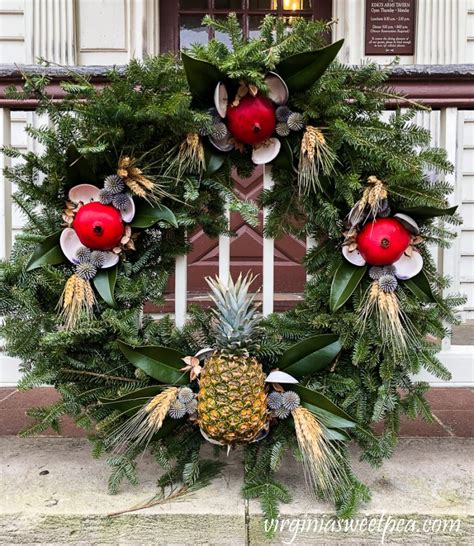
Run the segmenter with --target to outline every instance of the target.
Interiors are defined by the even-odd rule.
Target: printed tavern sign
[[[414,55],[415,26],[415,8],[416,0],[366,0],[365,55]]]

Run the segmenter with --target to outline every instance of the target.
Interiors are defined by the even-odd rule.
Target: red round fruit
[[[372,222],[366,224],[359,233],[357,237],[357,243],[359,252],[368,264],[377,266],[393,264],[399,259],[410,244],[410,234],[406,228],[397,220],[393,218],[380,218]]]
[[[124,225],[119,211],[111,205],[104,205],[98,202],[92,202],[82,206],[76,214],[72,225],[79,239],[84,246],[94,250],[110,250],[119,245],[121,239],[124,233]]]
[[[242,98],[237,106],[229,105],[227,109],[227,125],[230,132],[235,139],[246,144],[254,145],[267,139],[273,134],[276,124],[275,112],[273,104],[270,99],[260,95],[255,96],[247,95]]]

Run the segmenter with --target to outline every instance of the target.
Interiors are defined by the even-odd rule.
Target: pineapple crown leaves
[[[257,293],[249,294],[249,289],[256,277],[249,272],[244,278],[241,273],[235,283],[230,276],[227,284],[217,277],[213,279],[209,277],[205,279],[211,290],[210,297],[217,308],[211,309],[215,319],[213,328],[218,348],[222,350],[228,350],[233,353],[240,352],[248,352],[255,347],[255,334],[259,319],[257,315],[257,305],[253,302]]]

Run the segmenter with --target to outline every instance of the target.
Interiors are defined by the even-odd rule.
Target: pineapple
[[[248,290],[255,277],[248,275],[243,278],[241,274],[235,283],[230,279],[227,286],[218,279],[206,279],[212,291],[211,298],[217,307],[213,311],[215,316],[214,329],[217,345],[217,349],[206,362],[201,374],[198,398],[198,421],[201,428],[211,439],[226,445],[232,445],[252,442],[265,426],[268,419],[265,386],[265,376],[260,363],[248,354],[253,342],[252,338],[257,320],[256,309],[253,303],[254,296],[248,295]]]

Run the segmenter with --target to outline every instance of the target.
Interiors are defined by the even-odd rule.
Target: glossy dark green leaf
[[[410,279],[401,282],[421,301],[425,303],[435,303],[436,300],[429,282],[423,270],[414,277]]]
[[[223,80],[224,76],[217,67],[208,62],[194,58],[182,52],[181,57],[187,80],[193,99],[194,104],[202,106],[212,106],[214,103],[214,93],[217,83]]]
[[[277,156],[271,163],[273,165],[279,168],[284,169],[290,171],[294,171],[293,154],[290,144],[286,138],[280,138],[281,144],[280,152]]]
[[[152,386],[138,389],[120,397],[113,399],[104,398],[100,399],[100,402],[109,409],[117,410],[127,415],[132,415],[153,397],[162,392],[163,387],[159,385],[154,385]]]
[[[337,335],[333,334],[320,334],[306,339],[294,345],[282,354],[278,362],[278,368],[295,377],[298,378],[321,371],[330,364],[341,350],[341,345]]]
[[[357,425],[352,419],[348,419],[340,416],[309,403],[310,402],[303,402],[303,406],[307,408],[319,418],[322,424],[329,428],[336,428],[340,429],[353,428]]]
[[[336,416],[341,417],[349,422],[355,422],[344,410],[340,408],[325,396],[322,394],[298,384],[292,384],[287,386],[288,390],[292,390],[298,394],[302,402],[306,404],[309,404]]]
[[[44,238],[36,247],[26,267],[26,271],[30,271],[48,264],[53,265],[62,263],[66,261],[66,259],[59,245],[61,230]]]
[[[453,206],[445,209],[441,208],[432,207],[424,206],[419,207],[403,209],[398,211],[414,218],[415,220],[418,219],[424,220],[432,218],[445,216],[449,216],[453,215],[456,211],[458,207],[457,206]]]
[[[151,377],[162,383],[180,385],[189,383],[189,375],[179,370],[186,365],[181,360],[185,355],[179,351],[169,348],[157,346],[143,346],[133,347],[119,340],[117,345],[124,355],[133,365],[142,370]]]
[[[225,161],[227,154],[220,152],[216,149],[210,146],[206,145],[204,147],[206,168],[205,173],[207,175],[211,175],[218,171],[222,166]]]
[[[346,441],[351,439],[351,436],[343,430],[340,430],[328,428],[326,432],[326,439],[332,441],[336,440],[341,441]]]
[[[330,308],[333,312],[340,308],[351,296],[361,281],[367,270],[367,266],[360,267],[352,264],[344,260],[336,271],[332,282],[330,296]]]
[[[114,292],[117,278],[118,268],[117,264],[116,266],[100,270],[94,278],[93,283],[97,291],[103,300],[111,307],[116,308],[116,302],[114,296]]]
[[[290,92],[294,92],[303,91],[310,88],[323,74],[337,55],[343,44],[344,40],[341,40],[321,49],[313,51],[302,53],[288,57],[279,63],[276,68],[276,72],[282,77],[287,85]]]
[[[166,222],[177,229],[178,226],[176,218],[173,212],[165,206],[160,204],[151,204],[145,201],[142,201],[136,205],[136,212],[133,220],[131,224],[132,227],[141,228],[148,228],[160,221]]]

